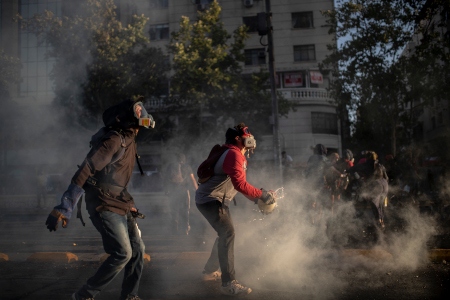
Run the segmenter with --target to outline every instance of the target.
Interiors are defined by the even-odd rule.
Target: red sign
[[[311,81],[311,83],[316,84],[323,84],[323,77],[321,73],[316,71],[310,71]]]
[[[284,74],[284,86],[285,88],[292,87],[299,87],[303,86],[303,81],[302,74],[300,73],[288,73]]]

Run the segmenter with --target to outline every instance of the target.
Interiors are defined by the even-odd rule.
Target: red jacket
[[[229,202],[233,199],[237,192],[241,193],[252,201],[261,197],[263,192],[246,181],[247,161],[245,157],[237,146],[229,144],[224,145],[229,149],[223,154],[214,167],[214,175],[207,181],[201,184],[200,185],[196,192],[196,203],[201,204],[212,201]]]

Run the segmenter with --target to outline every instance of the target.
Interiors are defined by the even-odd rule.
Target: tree
[[[220,18],[221,8],[217,1],[213,1],[205,12],[198,11],[198,20],[192,22],[188,17],[182,16],[180,23],[180,29],[172,34],[169,50],[173,57],[173,67],[174,73],[171,79],[171,102],[172,112],[183,119],[183,130],[190,132],[201,132],[205,130],[210,134],[215,134],[217,129],[222,134],[226,122],[230,120],[239,122],[244,121],[253,128],[258,128],[259,133],[270,132],[269,117],[271,113],[271,98],[267,72],[262,72],[246,76],[242,74],[242,67],[245,60],[244,52],[245,42],[248,37],[246,26],[239,26],[231,35],[224,29],[224,25]],[[286,115],[291,107],[289,103],[280,97],[280,115]]]
[[[357,1],[341,1],[335,10],[324,12],[330,26],[330,34],[334,34],[342,42],[340,46],[328,46],[332,53],[324,60],[322,68],[330,69],[336,79],[331,85],[331,92],[341,112],[348,109],[360,114],[353,117],[354,136],[369,149],[385,143],[385,147],[379,151],[389,151],[395,155],[397,142],[408,138],[408,131],[399,128],[409,128],[412,121],[411,115],[405,114],[406,108],[411,108],[413,103],[423,101],[438,94],[440,88],[431,88],[428,81],[431,75],[429,67],[420,68],[430,64],[431,56],[419,51],[409,52],[407,46],[413,39],[414,35],[424,31],[418,22],[420,17],[418,14],[427,0],[359,0]],[[432,43],[427,42],[421,45],[430,54],[432,44],[444,52],[443,44],[434,38]],[[438,68],[448,75],[448,68]],[[390,144],[385,141],[387,136],[390,136]]]
[[[84,127],[97,127],[101,122],[101,113],[108,107],[126,98],[138,95],[142,95],[147,99],[158,96],[163,92],[166,80],[165,75],[168,70],[167,58],[160,49],[152,48],[148,45],[148,39],[144,30],[147,20],[146,16],[133,16],[130,24],[122,24],[117,18],[115,5],[113,0],[85,0],[80,7],[79,3],[71,4],[73,9],[69,16],[58,17],[49,11],[22,22],[24,29],[37,34],[41,42],[51,46],[47,56],[57,59],[51,74],[55,83],[56,103],[66,108],[70,115],[80,115],[79,122]]]

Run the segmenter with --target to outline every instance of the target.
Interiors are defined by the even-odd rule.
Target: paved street
[[[251,299],[450,299],[450,266],[446,256],[431,261],[422,250],[403,243],[404,256],[389,247],[376,246],[369,249],[336,248],[320,241],[308,232],[312,227],[298,228],[300,234],[285,239],[288,234],[282,227],[273,227],[270,218],[265,219],[258,215],[247,205],[232,207],[236,229],[236,271],[238,280],[252,288],[253,292],[243,298]],[[9,260],[0,262],[0,299],[70,299],[70,295],[82,285],[95,271],[104,255],[100,240],[85,212],[86,228],[74,216],[68,228],[49,233],[44,225],[48,210],[32,210],[27,213],[15,209],[2,211],[0,218],[0,252],[8,255]],[[196,210],[192,210],[192,230],[189,236],[170,235],[165,219],[165,210],[149,212],[145,207],[141,210],[148,216],[139,222],[146,246],[146,252],[152,260],[145,267],[140,290],[141,299],[230,299],[219,294],[219,282],[201,282],[200,274],[214,240],[214,233],[207,227],[203,228]],[[56,256],[42,261],[29,260],[32,254],[43,252],[71,252],[79,259],[71,262],[58,261]],[[103,292],[95,299],[118,299],[121,280],[120,276]],[[290,218],[281,211],[277,217]]]

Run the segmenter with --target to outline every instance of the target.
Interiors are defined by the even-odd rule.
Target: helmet
[[[136,101],[129,99],[123,101],[116,105],[112,106],[105,110],[102,117],[104,122],[105,126],[110,127],[116,127],[126,129],[139,126],[147,128],[151,127],[154,128],[155,124],[153,117],[149,114],[147,112],[141,101],[136,102]]]
[[[272,213],[275,208],[277,205],[277,203],[275,202],[271,204],[266,204],[265,202],[260,199],[259,198],[257,202],[258,208],[262,214],[266,215]]]

